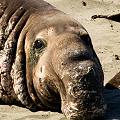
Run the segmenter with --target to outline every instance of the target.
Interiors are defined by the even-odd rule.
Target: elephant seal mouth
[[[82,100],[78,100],[78,98],[76,98],[76,101],[78,101],[74,103],[72,102],[67,102],[69,103],[63,102],[62,107],[63,105],[62,110],[63,112],[67,117],[68,118],[71,120],[93,120],[97,118],[97,119],[102,117],[105,113],[107,107],[101,93],[97,93],[96,91],[81,91],[80,97],[81,95]]]

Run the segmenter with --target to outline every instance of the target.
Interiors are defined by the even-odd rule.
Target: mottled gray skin
[[[0,72],[1,77],[0,88],[0,97],[3,101],[7,103],[11,103],[19,101],[28,108],[33,111],[38,110],[49,110],[53,109],[57,110],[61,109],[64,114],[68,119],[73,120],[88,120],[97,119],[101,117],[105,114],[106,109],[106,105],[102,96],[103,78],[103,72],[98,58],[93,49],[92,43],[90,38],[87,32],[81,24],[64,13],[58,10],[54,7],[47,3],[41,0],[0,0],[0,41],[0,50],[1,48],[0,57]]]

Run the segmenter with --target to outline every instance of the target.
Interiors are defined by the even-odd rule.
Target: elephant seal
[[[0,50],[0,69],[1,78],[0,81],[0,98],[6,103],[11,104],[15,102],[19,101],[28,108],[33,111],[40,110],[57,110],[61,109],[63,113],[68,119],[73,120],[88,120],[97,119],[101,117],[105,114],[106,109],[106,105],[104,100],[102,96],[103,78],[103,73],[100,62],[93,48],[89,35],[83,26],[78,22],[67,15],[46,2],[41,0],[0,0]]]
[[[112,15],[94,15],[90,18],[94,19],[99,18],[104,18],[109,19],[115,21],[120,22],[120,13]]]

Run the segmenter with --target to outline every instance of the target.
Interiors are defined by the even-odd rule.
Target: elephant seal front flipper
[[[110,90],[119,88],[120,90],[120,72],[118,73],[106,84],[105,88]]]
[[[112,15],[94,15],[90,18],[94,19],[99,18],[104,18],[109,19],[115,21],[120,22],[120,13]]]

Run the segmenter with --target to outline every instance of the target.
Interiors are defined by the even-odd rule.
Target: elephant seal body
[[[71,120],[83,120],[97,119],[101,117],[105,114],[106,109],[106,105],[102,96],[103,76],[103,72],[98,58],[95,52],[94,52],[90,37],[87,32],[80,23],[70,17],[49,4],[41,0],[0,0],[1,9],[0,10],[1,16],[0,20],[1,32],[0,36],[1,48],[1,53],[0,57],[1,61],[0,68],[1,66],[1,78],[0,93],[0,97],[3,101],[7,103],[11,103],[15,101],[19,101],[28,108],[33,111],[38,110],[47,110],[54,109],[58,110],[61,109],[65,116]]]

